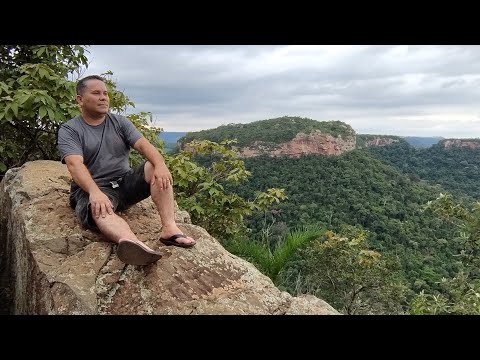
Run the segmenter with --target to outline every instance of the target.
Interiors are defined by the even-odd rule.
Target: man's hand
[[[164,164],[159,165],[154,167],[154,172],[152,177],[151,184],[154,185],[157,181],[157,187],[158,185],[160,189],[168,189],[172,184],[173,186],[173,179],[169,170],[165,164]]]
[[[113,211],[113,206],[109,198],[102,191],[98,190],[89,194],[89,198],[91,206],[92,213],[94,217],[99,218],[100,214],[104,219],[107,214],[112,215]]]

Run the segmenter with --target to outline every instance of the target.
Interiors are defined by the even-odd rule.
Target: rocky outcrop
[[[399,142],[399,141],[400,140],[391,138],[383,137],[375,137],[375,138],[368,140],[365,141],[365,147],[378,146],[384,146]]]
[[[446,139],[439,142],[440,146],[446,149],[455,148],[462,148],[467,147],[465,148],[475,149],[480,148],[480,139]]]
[[[1,292],[5,307],[12,314],[339,314],[324,301],[312,296],[293,297],[275,287],[271,280],[262,274],[251,264],[229,253],[203,229],[191,224],[188,213],[176,209],[176,219],[181,230],[197,239],[197,245],[190,249],[165,247],[158,240],[161,229],[158,213],[150,199],[143,201],[120,215],[127,220],[136,234],[151,247],[161,252],[163,256],[158,262],[143,267],[123,264],[115,254],[115,245],[106,241],[101,235],[80,228],[68,203],[70,176],[64,164],[52,161],[36,161],[8,171],[0,185],[0,213],[1,227],[0,248]]]
[[[240,156],[245,157],[251,157],[265,154],[271,156],[282,156],[297,157],[308,154],[317,154],[329,156],[332,155],[340,155],[345,152],[355,149],[356,141],[355,136],[348,136],[343,139],[342,136],[334,137],[332,135],[323,133],[319,129],[309,134],[299,133],[291,141],[276,145],[256,142],[251,146],[240,149]]]

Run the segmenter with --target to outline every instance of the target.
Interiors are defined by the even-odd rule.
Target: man
[[[108,239],[118,244],[117,254],[124,263],[136,265],[145,265],[158,260],[161,256],[159,252],[154,251],[138,239],[127,224],[115,211],[121,211],[150,196],[157,207],[162,223],[160,239],[164,244],[185,247],[195,246],[195,240],[183,234],[176,225],[174,218],[173,180],[161,154],[157,150],[135,127],[126,117],[109,113],[109,99],[106,84],[101,76],[93,75],[81,79],[76,85],[76,99],[82,114],[61,125],[58,134],[58,146],[62,163],[66,163],[68,169],[73,179],[70,196],[70,203],[82,225],[94,231],[99,231]],[[130,147],[140,152],[148,160],[131,170],[128,161]]]

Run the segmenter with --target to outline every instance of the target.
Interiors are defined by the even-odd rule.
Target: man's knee
[[[89,198],[88,194],[82,193],[77,197],[75,207],[75,213],[82,227],[93,231],[100,232],[96,222],[96,219],[93,215]],[[107,195],[111,202],[113,206],[113,212],[117,209],[119,202],[117,197],[110,194],[105,189],[101,188],[102,191]]]
[[[92,214],[91,215],[94,222],[98,228],[100,228],[104,225],[109,223],[116,218],[119,217],[116,213],[112,212],[112,214],[108,214],[108,213],[104,216],[101,215],[101,214],[97,217]]]
[[[92,213],[90,204],[88,202],[80,201],[81,202],[77,202],[75,209],[75,213],[80,223],[83,228],[92,230],[98,232],[99,230],[95,221]]]

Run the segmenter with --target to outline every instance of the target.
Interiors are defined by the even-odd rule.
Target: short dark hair
[[[76,87],[76,91],[77,95],[82,95],[84,90],[86,87],[86,82],[93,79],[103,81],[101,82],[105,82],[104,78],[100,77],[102,76],[94,75],[90,75],[78,81]]]

